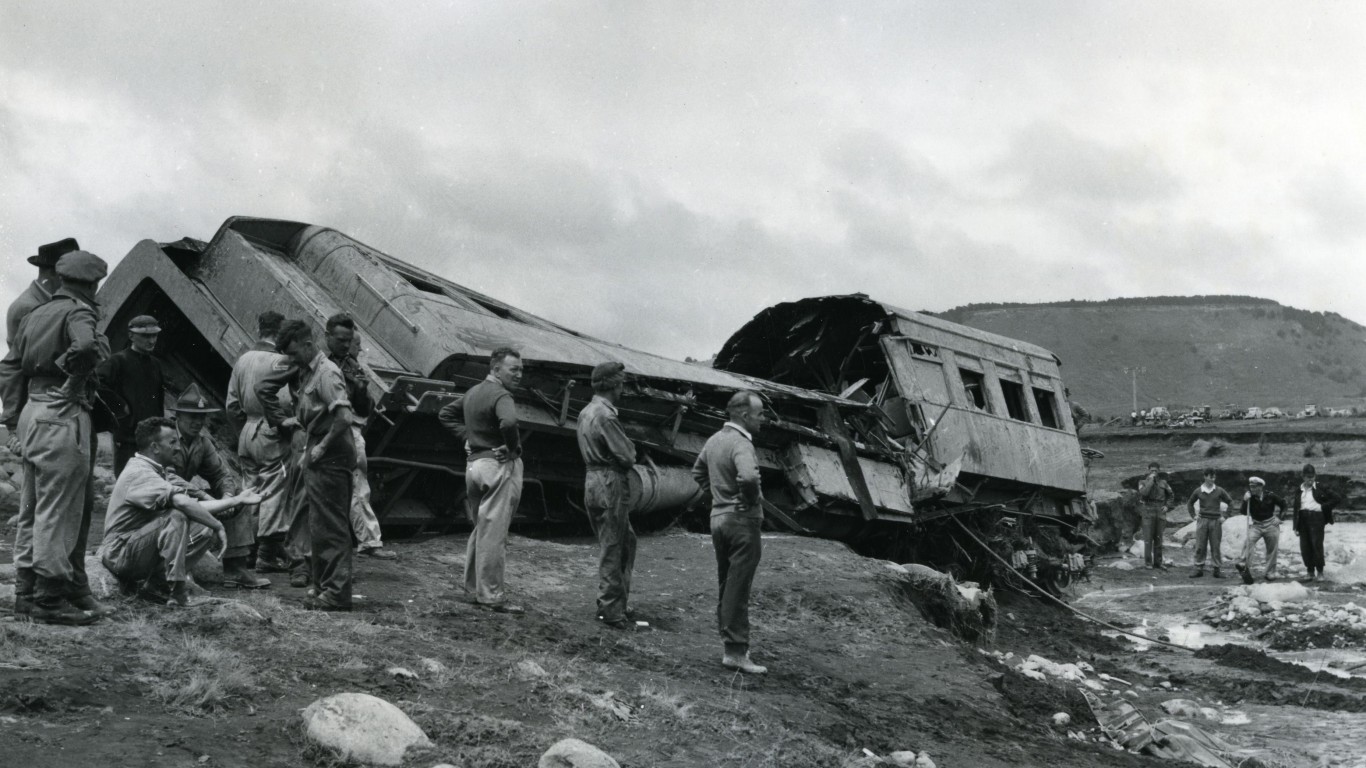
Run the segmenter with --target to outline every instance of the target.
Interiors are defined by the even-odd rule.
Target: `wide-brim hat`
[[[54,268],[59,258],[65,254],[80,249],[76,238],[66,238],[58,241],[40,246],[37,254],[28,257],[27,261],[31,264],[40,268]]]
[[[178,398],[172,409],[176,413],[200,413],[205,414],[218,412],[222,410],[208,402],[196,384],[191,384]]]

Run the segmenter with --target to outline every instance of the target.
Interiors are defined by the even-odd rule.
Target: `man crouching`
[[[99,552],[102,562],[126,590],[137,589],[141,598],[176,606],[190,605],[186,584],[188,569],[217,541],[217,555],[221,557],[227,545],[225,528],[218,518],[261,500],[256,494],[248,492],[218,500],[197,501],[184,490],[184,483],[165,468],[180,451],[180,434],[174,422],[161,416],[142,420],[135,429],[136,453],[116,480],[107,509],[104,537]]]

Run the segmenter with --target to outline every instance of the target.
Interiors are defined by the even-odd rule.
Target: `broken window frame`
[[[987,385],[988,378],[985,372],[962,364],[968,361],[960,356],[958,368],[959,376],[962,383],[961,393],[966,406],[985,413],[994,413]]]
[[[1060,410],[1058,406],[1059,401],[1056,392],[1051,389],[1035,385],[1031,387],[1041,426],[1052,429],[1064,429]]]
[[[1008,368],[998,368],[997,382],[1002,396],[1002,401],[1006,407],[1006,416],[1013,420],[1031,424],[1036,423],[1032,417],[1026,394],[1026,386],[1019,370]]]

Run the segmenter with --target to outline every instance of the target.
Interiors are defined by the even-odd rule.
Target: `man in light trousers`
[[[1274,581],[1276,577],[1281,520],[1287,508],[1286,503],[1276,494],[1265,489],[1265,481],[1258,477],[1250,477],[1249,490],[1244,494],[1242,512],[1248,516],[1249,525],[1244,550],[1236,566],[1245,584],[1252,584],[1251,560],[1257,541],[1263,541],[1266,552],[1266,564],[1264,575],[1265,581]]]

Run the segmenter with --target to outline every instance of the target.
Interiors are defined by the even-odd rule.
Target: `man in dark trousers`
[[[103,395],[122,405],[114,407],[120,411],[126,406],[126,415],[121,413],[114,434],[115,462],[114,471],[117,476],[135,452],[135,426],[146,418],[165,416],[164,403],[165,383],[160,361],[153,355],[161,329],[156,318],[143,314],[132,319],[128,324],[129,346],[110,356],[100,368],[98,374]]]
[[[38,268],[38,277],[30,285],[7,309],[7,345],[12,346],[21,322],[34,309],[50,300],[53,294],[60,286],[61,282],[55,268],[58,260],[62,255],[80,249],[75,238],[66,238],[57,242],[43,245],[38,248],[38,253],[27,258],[27,262]]]
[[[296,514],[305,515],[308,534],[311,589],[303,607],[314,610],[348,611],[352,609],[353,557],[349,511],[352,488],[352,471],[357,460],[351,434],[352,412],[344,379],[340,370],[316,344],[312,329],[304,321],[292,320],[284,324],[277,339],[280,351],[291,359],[298,371],[295,411],[298,428],[307,436],[297,463],[303,473],[304,505]]]
[[[1249,489],[1244,495],[1241,511],[1248,516],[1247,538],[1242,556],[1236,566],[1245,584],[1252,584],[1251,564],[1252,554],[1258,540],[1263,541],[1266,552],[1266,565],[1263,578],[1267,581],[1275,581],[1281,520],[1287,506],[1280,496],[1265,489],[1265,481],[1258,477],[1250,477]]]
[[[1166,570],[1167,568],[1163,560],[1163,542],[1166,512],[1173,506],[1175,494],[1165,477],[1160,471],[1160,463],[1153,461],[1148,466],[1148,473],[1140,480],[1138,490],[1139,509],[1141,521],[1140,533],[1144,546],[1144,564],[1153,569]]]
[[[15,613],[43,623],[85,625],[113,611],[93,600],[84,570],[85,544],[90,518],[89,485],[92,473],[91,374],[109,355],[107,339],[97,329],[96,287],[107,273],[107,264],[97,256],[80,250],[63,254],[55,268],[63,283],[48,302],[32,310],[22,321],[6,358],[0,362],[0,395],[3,399],[4,423],[18,442],[24,470],[15,543],[16,590]]]
[[[515,402],[511,393],[520,383],[524,369],[520,353],[510,347],[494,349],[490,357],[490,371],[486,379],[471,387],[462,399],[444,406],[439,415],[440,423],[465,442],[467,454],[466,475],[467,507],[475,525],[467,544],[464,578],[464,588],[480,606],[496,612],[522,614],[525,608],[507,601],[504,591],[506,540],[511,520],[519,504],[522,490],[523,466]]]
[[[1188,512],[1197,525],[1195,533],[1195,571],[1191,574],[1192,578],[1203,577],[1207,551],[1212,562],[1213,578],[1221,578],[1222,554],[1221,550],[1222,522],[1228,515],[1222,504],[1231,510],[1234,503],[1230,495],[1215,483],[1216,475],[1215,469],[1205,469],[1203,476],[1203,483],[1192,492],[1187,503]],[[1196,509],[1197,502],[1199,506],[1198,515]]]
[[[1302,482],[1297,493],[1291,498],[1292,518],[1295,532],[1299,538],[1302,558],[1310,581],[1323,581],[1325,526],[1333,524],[1334,509],[1341,503],[1341,496],[1328,488],[1320,486],[1316,480],[1316,468],[1311,464],[1305,464],[1302,470]]]
[[[222,459],[212,438],[204,429],[208,415],[221,410],[205,399],[197,384],[192,384],[179,397],[173,407],[179,440],[167,459],[167,468],[187,484],[186,492],[198,502],[237,496],[239,488],[236,476]],[[222,554],[223,586],[230,588],[257,589],[271,587],[271,581],[257,575],[250,565],[250,554],[255,541],[255,521],[242,508],[234,508],[231,514],[219,515],[226,532],[225,550]],[[188,483],[197,476],[209,484],[208,492]]]
[[[597,617],[608,626],[619,629],[628,627],[632,615],[629,605],[630,586],[636,550],[636,537],[629,518],[629,475],[636,458],[636,446],[624,432],[619,421],[616,403],[621,399],[625,378],[625,366],[618,362],[601,363],[592,370],[591,383],[594,393],[591,402],[580,412],[577,422],[577,441],[586,467],[585,486],[585,503],[590,523],[599,541],[599,595],[597,601]]]
[[[729,421],[706,442],[692,469],[694,480],[712,496],[710,524],[717,565],[719,589],[717,611],[718,628],[724,645],[722,666],[749,674],[763,674],[768,670],[749,658],[750,643],[749,598],[754,576],[761,558],[761,525],[763,520],[761,481],[753,438],[763,424],[763,402],[756,393],[741,390],[733,395],[727,406]]]

